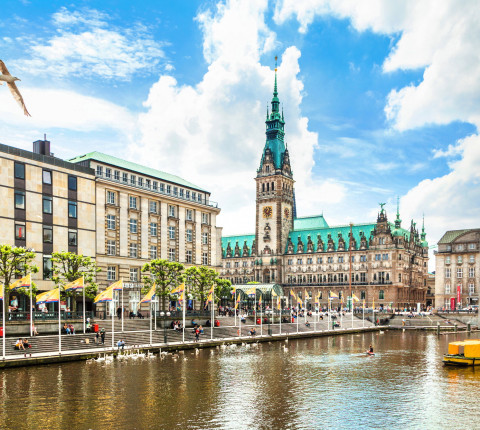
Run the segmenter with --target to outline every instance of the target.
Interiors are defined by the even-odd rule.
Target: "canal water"
[[[5,370],[0,372],[0,388],[2,399],[0,414],[0,427],[10,429],[289,429],[361,428],[400,429],[478,428],[480,420],[480,369],[443,367],[441,360],[449,341],[466,338],[465,333],[440,336],[419,332],[383,332],[228,347],[187,352],[183,355],[109,362],[80,362]],[[368,357],[364,352],[371,343],[375,347],[376,357]]]

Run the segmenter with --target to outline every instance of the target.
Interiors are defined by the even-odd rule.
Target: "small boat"
[[[366,351],[366,354],[370,356],[375,356],[375,353],[374,352]]]
[[[448,348],[448,353],[443,356],[443,362],[445,365],[468,366],[473,366],[480,365],[480,340],[467,340],[461,341],[450,342]]]

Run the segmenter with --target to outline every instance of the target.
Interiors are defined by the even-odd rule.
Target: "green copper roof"
[[[349,224],[344,226],[338,226],[305,230],[299,230],[295,229],[289,233],[289,237],[293,245],[293,253],[297,252],[298,237],[299,239],[299,236],[304,246],[304,251],[307,252],[308,235],[310,237],[314,245],[315,252],[317,252],[317,237],[320,233],[321,238],[324,243],[324,251],[327,251],[328,239],[329,234],[335,245],[335,250],[339,249],[338,248],[340,233],[346,245],[344,249],[348,250],[350,228]],[[362,232],[367,240],[367,247],[371,232],[374,230],[376,223],[370,223],[368,224],[363,224],[353,225],[352,230],[353,236],[356,240],[357,246],[359,249],[361,239],[360,232]],[[285,253],[288,253],[288,242],[285,251]]]
[[[438,243],[441,244],[446,244],[451,243],[460,236],[468,232],[472,231],[472,229],[466,229],[462,230],[459,230],[447,231],[439,241]]]
[[[296,218],[294,220],[294,230],[312,229],[327,228],[329,227],[326,221],[322,215],[314,215],[316,216],[311,216]]]
[[[229,243],[232,250],[232,255],[234,255],[235,249],[237,242],[240,249],[240,255],[243,256],[243,248],[246,241],[247,245],[248,249],[249,247],[248,256],[251,256],[253,243],[255,239],[255,234],[250,234],[248,235],[230,236],[222,237],[222,258],[226,258],[226,251]]]
[[[132,162],[99,152],[95,151],[67,160],[72,163],[78,163],[89,160],[93,160],[142,174],[150,176],[169,182],[194,189],[207,193],[210,193],[194,184],[174,175],[158,170]]]

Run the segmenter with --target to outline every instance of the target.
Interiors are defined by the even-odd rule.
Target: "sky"
[[[398,196],[403,227],[408,228],[412,219],[421,227],[423,216],[429,245],[435,245],[447,229],[480,228],[480,134],[480,4],[474,0],[364,0],[330,0],[116,1],[9,1],[3,5],[0,23],[0,58],[21,82],[17,83],[32,117],[25,117],[5,86],[0,86],[0,143],[31,150],[31,143],[46,134],[56,156],[66,159],[97,150],[175,174],[206,189],[222,209],[217,223],[226,235],[255,232],[255,177],[265,140],[265,114],[273,92],[275,56],[278,56],[278,91],[286,119],[286,138],[293,167],[298,217],[322,213],[330,225],[376,221],[380,201],[385,202],[388,218],[394,220]]]

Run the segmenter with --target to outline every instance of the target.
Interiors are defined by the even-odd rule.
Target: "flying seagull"
[[[20,81],[20,79],[11,75],[8,70],[3,61],[0,59],[0,84],[2,84],[2,81],[6,82],[8,86],[10,91],[15,99],[23,109],[25,116],[31,116],[28,111],[26,107],[22,97],[14,81]]]

